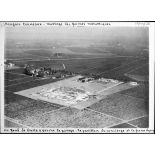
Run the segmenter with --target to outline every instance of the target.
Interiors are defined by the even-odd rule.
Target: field
[[[134,75],[148,75],[149,74],[147,65],[141,68],[143,65],[148,63],[148,59],[146,57],[136,56],[139,54],[128,54],[124,55],[124,52],[116,51],[120,48],[114,48],[109,45],[103,48],[102,46],[86,47],[74,47],[60,46],[57,50],[50,47],[56,44],[52,43],[52,45],[46,44],[39,44],[39,48],[35,49],[35,45],[30,44],[28,47],[24,45],[20,48],[9,46],[9,50],[6,54],[6,58],[12,60],[19,68],[5,71],[5,127],[23,127],[30,128],[28,127],[49,128],[47,127],[55,128],[59,127],[70,128],[100,128],[104,127],[109,128],[122,128],[120,127],[131,128],[148,127],[149,103],[149,91],[148,81],[140,82],[127,76],[126,73],[131,73]],[[38,67],[49,67],[57,65],[65,64],[67,70],[77,73],[81,76],[91,74],[97,74],[105,78],[115,79],[124,82],[113,87],[106,89],[103,85],[93,84],[83,84],[71,81],[70,78],[62,80],[60,79],[39,79],[25,75],[23,71],[24,64],[32,64]],[[43,88],[48,88],[55,85],[71,87],[75,86],[80,89],[83,85],[84,90],[93,94],[95,90],[103,92],[100,98],[83,102],[73,105],[62,104],[62,101],[57,102],[56,100],[49,100],[38,97],[30,97],[30,95],[35,93]],[[138,82],[138,86],[133,86],[129,84],[132,81]],[[60,56],[54,55],[54,53],[61,53]],[[12,54],[11,50],[16,52]],[[135,47],[130,50],[135,50]],[[141,52],[139,49],[137,53]]]
[[[136,75],[144,76],[148,76],[149,74],[149,65],[148,64],[144,64],[144,65],[137,68],[132,71],[129,72],[129,74]]]
[[[21,74],[15,74],[17,73],[13,74],[8,73],[10,72],[5,72],[5,79],[10,80],[19,79],[20,78],[24,78],[25,77],[24,73],[23,75]]]
[[[38,67],[52,67],[52,66],[65,64],[67,70],[75,72],[79,73],[77,72],[89,73],[89,69],[93,74],[93,72],[96,73],[101,73],[126,64],[126,63],[130,63],[133,61],[135,61],[135,59],[129,57],[129,58],[124,57],[108,58],[104,58],[100,57],[102,58],[94,58],[88,59],[90,58],[84,59],[69,59],[51,60],[33,61],[17,61],[14,63],[18,66],[24,67],[25,64],[32,64]],[[12,71],[13,72],[23,73],[23,69],[17,69]]]
[[[139,67],[140,66],[136,67],[135,68],[135,69],[128,71],[130,72],[125,73],[126,76],[132,79],[140,82],[140,81],[144,82],[148,82],[149,78],[149,68],[148,64],[145,64],[143,65]]]

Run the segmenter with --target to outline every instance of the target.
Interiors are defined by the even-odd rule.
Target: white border
[[[4,127],[4,118],[3,120],[4,116],[4,28],[2,23],[0,23],[0,124],[1,122],[0,127],[0,133]]]
[[[154,56],[155,46],[154,48],[155,44],[155,24],[153,23],[151,23],[149,29],[149,53],[150,51],[149,56],[149,128],[154,129]]]
[[[155,28],[154,23],[146,22],[93,22],[95,27],[96,24],[99,27],[119,27],[123,26],[124,27],[149,27],[149,65],[149,74],[150,72],[149,79],[149,124],[150,122],[149,127],[148,129],[153,130],[154,128],[154,40],[154,34]],[[0,35],[2,40],[1,43],[1,50],[3,53],[0,59],[1,59],[1,72],[3,76],[1,76],[1,104],[2,102],[1,107],[1,119],[2,117],[4,118],[4,67],[3,63],[4,59],[4,27],[2,28],[0,32],[3,34],[1,35]],[[61,25],[64,26],[72,26],[73,28],[73,24],[71,23],[75,23],[74,27],[82,25],[80,24],[85,22],[76,22],[72,21],[74,22],[65,22],[69,24],[69,25],[64,25],[64,22],[58,22],[63,24]],[[24,22],[5,22],[8,23],[16,23],[21,25],[22,27]],[[47,26],[47,22],[36,22],[35,23],[41,23],[42,25],[43,26]],[[2,118],[1,122],[1,126],[3,129],[4,125],[4,121]],[[85,26],[89,26],[88,22],[87,21]],[[7,24],[6,24],[8,27],[12,27],[12,25],[10,26]],[[31,25],[31,27],[36,27],[35,25]],[[34,23],[35,22],[28,22],[30,23]],[[55,23],[53,22],[48,22],[49,23]],[[55,25],[58,26],[62,26],[60,25]],[[100,24],[97,24],[98,23]]]

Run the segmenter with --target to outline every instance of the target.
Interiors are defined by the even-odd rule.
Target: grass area
[[[29,60],[36,59],[36,58],[40,58],[36,53],[35,57],[34,55],[30,55],[30,54],[23,51],[16,51],[12,50],[14,51],[10,50],[7,50],[5,53],[5,58],[10,59],[14,59],[14,60],[18,59],[27,60],[25,59]]]
[[[101,74],[103,72],[108,71],[114,68],[118,67],[122,65],[126,65],[125,64],[130,62],[130,59],[126,58],[120,58],[122,59],[118,58],[116,60],[112,59],[110,61],[106,60],[108,61],[104,61],[100,64],[97,64],[93,66],[97,68],[92,69],[88,71],[87,70],[81,73],[86,73]]]
[[[7,103],[5,107],[5,114],[6,116],[11,118],[20,117],[20,119],[24,117],[26,117],[30,114],[31,115],[35,114],[36,115],[40,113],[43,113],[47,111],[51,111],[57,109],[62,106],[57,106],[54,104],[31,99],[23,97],[19,95],[14,94],[9,92],[6,92],[5,95],[5,102]]]
[[[26,77],[22,77],[21,79],[19,78],[20,79],[15,79],[11,81],[7,81],[6,79],[5,86],[11,85],[18,84],[25,82],[31,81],[37,79],[34,77],[28,76]]]
[[[7,72],[12,73],[16,73],[23,74],[24,72],[24,68],[19,68],[15,69],[7,70]]]
[[[15,80],[13,79],[23,78],[27,76],[17,74],[5,73],[4,75],[6,80]]]
[[[48,66],[53,65],[57,63],[65,63],[67,65],[73,65],[71,66],[78,64],[78,65],[81,64],[79,65],[85,64],[90,65],[91,63],[102,62],[107,62],[105,63],[109,62],[122,61],[128,60],[130,59],[131,61],[131,58],[117,57],[118,58],[114,57],[116,58],[112,57],[107,59],[105,56],[105,58],[100,56],[96,57],[94,56],[90,58],[91,57],[84,57],[82,54],[81,57],[79,59],[67,60],[51,60],[35,61],[36,60],[32,61],[17,61],[14,63],[18,66],[24,66],[24,64],[32,64],[36,66],[46,66],[46,65]],[[85,58],[89,58],[87,59],[85,59]],[[64,58],[59,58],[62,59]],[[95,58],[97,57],[97,59]],[[82,58],[83,58],[84,58],[83,60]]]
[[[145,63],[146,63],[146,60],[132,60],[134,61],[130,61],[130,63],[125,63],[127,64],[123,65],[122,66],[115,69],[113,69],[110,71],[104,72],[106,73],[101,74],[102,76],[107,78],[111,78],[124,81],[131,81],[133,80],[128,77],[124,75],[126,73],[136,68]]]
[[[67,70],[75,72],[79,72],[84,71],[81,73],[99,73],[108,71],[101,76],[108,78],[112,78],[120,80],[130,80],[129,78],[124,76],[124,72],[125,73],[130,70],[143,63],[143,61],[142,60],[134,63],[131,65],[125,65],[132,61],[136,61],[129,58],[113,58],[109,59],[103,59],[83,60],[78,60],[60,61],[65,64]],[[32,77],[30,77],[26,78],[25,77],[21,75],[6,73],[5,74],[5,78],[9,80],[14,80],[13,82],[6,82],[6,85],[14,84],[18,84],[19,85],[10,86],[6,88],[7,90],[14,91],[18,91],[34,87],[42,85],[53,82],[57,81],[56,80],[50,79],[38,80],[30,82],[27,82],[33,80]],[[36,66],[51,66],[60,63],[60,62],[56,61],[46,61],[41,62],[37,61],[39,62],[30,62]],[[21,69],[10,70],[9,72],[17,73],[21,73],[23,72],[23,68],[19,68]],[[21,80],[15,80],[16,78],[25,78],[25,79]],[[117,68],[118,66],[118,69],[114,69],[113,71],[113,68]]]
[[[146,65],[134,70],[131,72],[128,73],[134,75],[148,76],[149,74],[149,66],[147,63]]]
[[[36,61],[30,63],[33,64],[37,66],[51,66],[57,64],[64,63],[66,67],[66,70],[69,70],[75,72],[79,72],[83,70],[86,70],[81,73],[92,73],[97,74],[103,72],[102,76],[106,78],[111,78],[123,81],[133,81],[133,80],[125,76],[124,77],[124,73],[128,72],[133,69],[147,62],[145,61],[147,60],[138,60],[131,58],[111,58],[107,59],[94,59],[88,60],[90,59],[82,60],[72,60],[64,61],[66,60],[60,61],[61,62],[55,60],[51,61],[40,61],[42,62]],[[12,73],[5,73],[5,85],[13,85],[11,86],[6,87],[6,90],[12,91],[14,92],[23,90],[46,84],[59,80],[61,79],[49,79],[35,80],[34,78],[26,76],[14,74],[10,74],[13,73],[23,73],[23,68],[18,69],[11,70],[7,71]],[[149,90],[144,87],[143,86],[142,90],[147,91]],[[133,93],[135,92],[138,96],[138,91],[133,91]],[[19,65],[24,64],[23,62],[19,62]],[[135,61],[135,62],[131,64],[129,63],[133,61]],[[12,81],[6,81],[8,80],[14,80]],[[146,96],[146,93],[142,95]],[[24,78],[25,79],[20,79],[20,78]],[[93,68],[95,69],[90,69]],[[35,81],[30,81],[33,80]]]
[[[25,109],[27,107],[31,107],[35,105],[40,103],[41,104],[46,104],[46,103],[47,102],[40,102],[26,97],[16,94],[15,94],[12,92],[5,91],[4,95],[5,103],[5,104],[13,107],[17,109],[17,110],[21,108],[19,107],[23,108],[24,105]],[[55,105],[54,103],[47,103],[47,104],[50,104]],[[57,104],[56,106],[58,106]],[[61,105],[60,106],[61,108]]]
[[[111,115],[115,117],[120,118],[124,120],[129,120],[133,119],[137,117],[143,116],[148,114],[148,110],[145,107],[149,104],[144,101],[144,100],[137,98],[129,96],[126,96],[119,93],[116,93],[111,95],[106,97],[106,98],[102,100],[98,103],[91,106],[89,107],[93,110],[101,112],[106,114]]]
[[[39,86],[53,82],[55,82],[61,79],[40,79],[38,80],[34,79],[34,81],[27,82],[23,81],[23,83],[20,83],[16,85],[17,84],[10,86],[6,87],[6,91],[7,90],[14,92],[23,90],[31,88],[38,86]]]
[[[26,98],[26,97],[15,94],[12,92],[5,91],[4,97],[5,95],[4,99],[5,97],[5,103],[8,104],[13,103],[13,102],[17,103],[22,100],[24,100],[28,102],[26,103],[31,103],[29,102],[33,100],[32,99]],[[22,103],[21,102],[21,104],[22,104]]]
[[[87,72],[87,69],[94,68],[96,69],[94,69],[95,73],[99,68],[100,70],[101,68],[102,72],[113,68],[117,66],[119,66],[131,60],[130,58],[110,58],[108,59],[103,59],[87,60],[79,60],[68,62],[68,61],[63,63],[66,65],[66,68],[72,71],[79,72],[85,70],[84,73],[93,73],[93,70],[88,70]]]
[[[93,55],[103,55],[112,56],[113,54],[112,53],[108,51],[103,48],[97,49],[99,48],[91,47],[68,47],[68,50],[69,48],[72,52],[76,53],[81,54],[85,55],[83,54],[90,55],[90,54]]]
[[[121,94],[125,94],[131,96],[138,97],[139,98],[148,99],[149,97],[149,85],[147,84],[141,84],[138,86],[133,88],[120,92]]]

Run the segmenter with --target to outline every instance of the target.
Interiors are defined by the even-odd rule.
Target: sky
[[[148,40],[148,28],[132,27],[7,27],[5,30],[5,35],[6,39],[19,40],[42,40],[47,39],[51,40],[60,39],[85,39],[104,40],[109,39],[107,40],[114,39],[125,39],[129,40],[142,41],[144,42]]]

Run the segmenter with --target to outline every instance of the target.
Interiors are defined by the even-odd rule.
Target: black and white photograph
[[[82,22],[69,22],[3,22],[4,38],[4,46],[3,67],[4,77],[1,82],[4,86],[3,94],[4,98],[1,108],[3,115],[1,122],[1,132],[8,133],[102,133],[122,133],[153,132],[154,124],[154,103],[151,102],[149,93],[151,83],[150,78],[150,64],[151,50],[150,45],[152,45],[150,37],[151,27],[153,23],[145,22]]]

